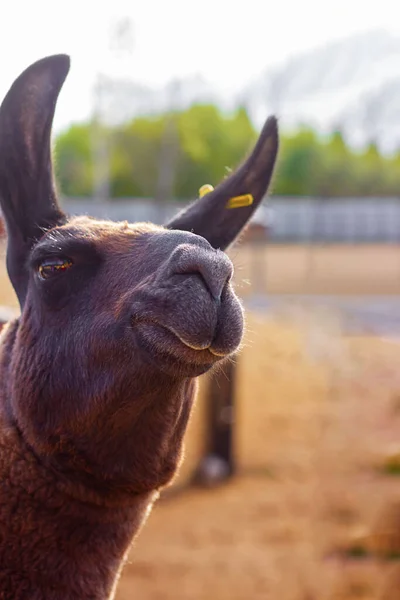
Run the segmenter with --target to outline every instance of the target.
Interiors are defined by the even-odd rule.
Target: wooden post
[[[236,357],[225,364],[221,369],[216,371],[211,377],[209,394],[210,410],[211,419],[210,420],[211,427],[210,452],[215,455],[223,459],[227,464],[229,475],[233,475],[235,471],[234,444],[234,427],[235,417],[234,394],[236,367]]]
[[[208,451],[195,475],[195,482],[209,486],[214,485],[233,476],[236,470],[234,451],[234,435],[235,413],[234,398],[237,361],[235,357],[211,374],[209,381],[208,394]]]

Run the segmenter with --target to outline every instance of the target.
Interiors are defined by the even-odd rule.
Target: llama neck
[[[82,502],[69,496],[59,487],[54,479],[22,444],[16,431],[2,422],[0,444],[0,585],[2,598],[18,600],[54,598],[58,600],[91,598],[101,600],[112,598],[115,584],[132,540],[146,519],[156,495],[146,494],[135,496],[129,506],[111,508]]]
[[[14,322],[2,334],[0,360],[0,514],[0,589],[3,600],[58,600],[75,599],[110,600],[129,546],[143,524],[160,489],[170,482],[180,462],[183,439],[193,401],[195,386],[194,380],[186,380],[169,387],[164,394],[143,398],[144,408],[133,420],[115,423],[104,414],[98,424],[79,437],[85,442],[91,435],[91,452],[88,457],[82,452],[78,455],[87,461],[76,465],[73,460],[79,447],[79,439],[73,439],[74,446],[59,456],[49,452],[46,446],[34,446],[16,417],[13,407],[13,352],[18,324]],[[119,437],[114,436],[110,451],[110,430],[118,433]],[[71,464],[62,462],[63,457],[71,458]],[[25,407],[23,393],[19,405]]]

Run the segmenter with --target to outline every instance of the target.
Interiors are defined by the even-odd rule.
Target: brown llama
[[[81,217],[68,218],[57,202],[51,158],[51,129],[57,98],[69,70],[69,57],[57,54],[34,63],[17,78],[0,106],[0,200],[7,231],[7,270],[20,304],[20,316],[3,327],[0,343],[0,600],[103,600],[112,598],[128,550],[162,488],[171,481],[181,460],[182,444],[196,390],[196,378],[239,349],[243,332],[243,310],[231,286],[233,267],[224,250],[235,240],[266,193],[274,167],[278,145],[277,120],[269,118],[254,149],[243,165],[215,188],[162,227],[147,223],[132,224]],[[251,193],[254,203],[229,210],[226,205],[230,198]]]

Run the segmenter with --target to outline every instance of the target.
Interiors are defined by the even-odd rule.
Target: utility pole
[[[99,202],[107,202],[110,198],[110,154],[111,138],[106,129],[107,121],[112,120],[114,111],[113,98],[118,81],[117,79],[100,71],[97,76],[93,91],[92,147],[93,159],[93,198]],[[134,40],[133,22],[127,17],[122,17],[112,24],[109,35],[108,50],[112,59],[112,72],[116,66],[115,59],[119,64],[130,61],[133,54]]]
[[[168,219],[168,202],[172,199],[175,176],[175,172],[178,144],[178,136],[175,123],[173,118],[167,117],[161,143],[161,147],[157,183],[155,198],[160,215],[161,223]]]
[[[104,96],[106,85],[103,73],[98,73],[96,82],[94,88],[94,105],[91,135],[93,159],[93,198],[98,202],[106,202],[110,196],[109,150],[107,137],[104,130],[103,111]]]
[[[177,110],[180,97],[181,84],[177,79],[169,84],[169,96],[167,106],[168,110],[165,122],[165,126],[161,143],[161,149],[159,163],[157,184],[155,198],[160,213],[159,217],[162,223],[168,218],[167,209],[168,209],[167,202],[171,200],[173,191],[179,148],[179,134],[177,128],[176,117],[174,114]]]

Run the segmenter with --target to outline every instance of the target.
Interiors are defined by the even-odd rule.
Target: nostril
[[[232,278],[233,274],[233,265],[229,258],[221,251],[210,251],[191,246],[187,246],[181,249],[175,255],[177,259],[172,261],[172,272],[177,274],[196,275],[200,276],[211,295],[215,300],[220,301],[222,293]]]
[[[204,281],[206,286],[215,300],[220,301],[223,291],[230,281],[232,275],[228,275],[217,265],[208,265],[201,264],[199,267],[199,273]]]

